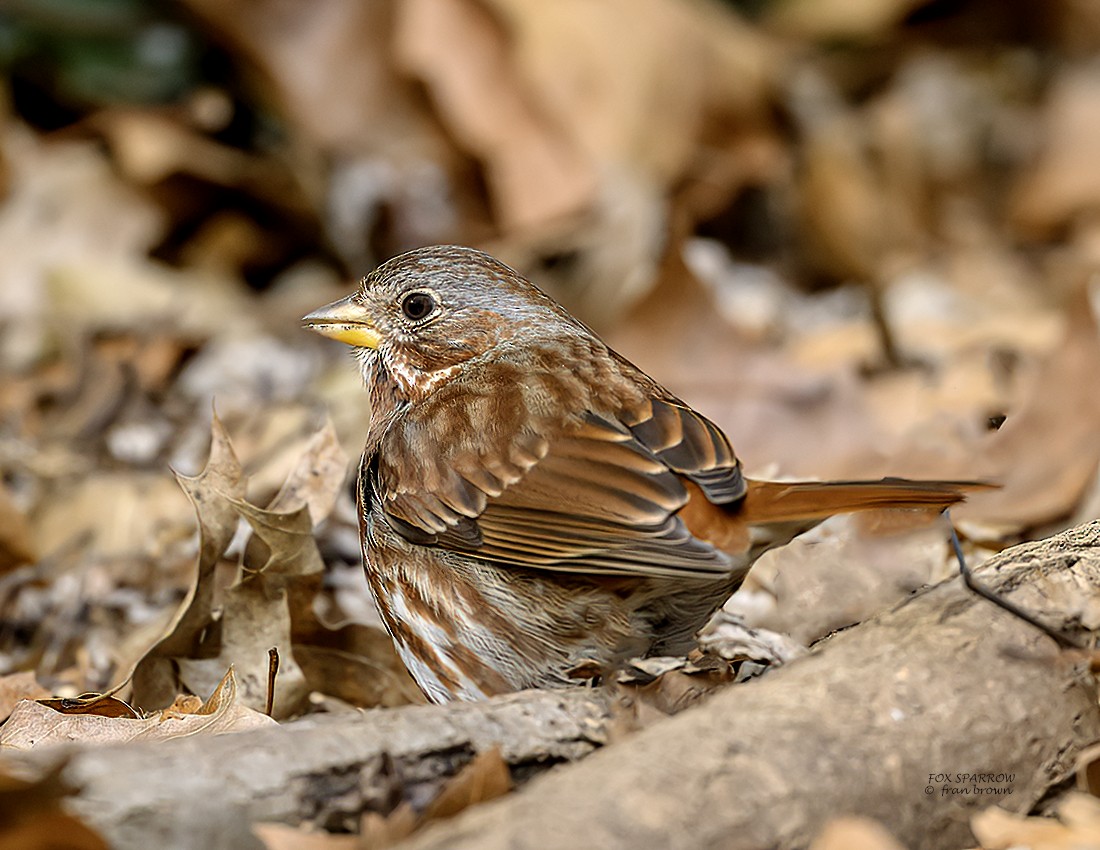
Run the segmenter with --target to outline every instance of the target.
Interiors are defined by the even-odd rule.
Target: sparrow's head
[[[310,313],[302,319],[309,329],[357,348],[365,369],[382,366],[406,398],[418,398],[457,375],[463,364],[528,331],[553,332],[556,325],[569,334],[588,331],[555,302],[515,271],[481,251],[459,246],[441,246],[415,250],[385,262],[365,278],[356,293]]]

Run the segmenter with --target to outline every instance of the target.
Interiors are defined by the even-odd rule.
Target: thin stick
[[[957,534],[950,517],[949,511],[945,509],[944,514],[947,519],[950,532],[950,539],[965,586],[978,595],[1017,617],[1048,635],[1062,647],[1089,650],[1081,640],[1061,630],[1055,628],[1043,622],[1030,612],[1010,601],[1001,597],[975,580],[966,560]]]
[[[277,647],[273,647],[268,650],[269,661],[266,704],[265,707],[265,712],[268,716],[272,716],[274,702],[276,678],[279,669],[280,659]]]

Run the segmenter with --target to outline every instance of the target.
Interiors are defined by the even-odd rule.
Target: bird
[[[356,292],[304,316],[304,327],[353,347],[372,410],[357,480],[359,525],[367,581],[402,662],[431,703],[479,700],[524,689],[574,687],[584,679],[608,675],[633,657],[687,654],[695,634],[736,589],[757,557],[835,514],[881,508],[916,508],[939,512],[964,498],[969,482],[907,480],[774,482],[747,478],[725,432],[602,341],[594,331],[517,272],[484,252],[461,245],[417,249],[386,261],[362,279]]]

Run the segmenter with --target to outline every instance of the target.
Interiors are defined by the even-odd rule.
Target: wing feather
[[[734,502],[744,496],[745,483],[731,446],[717,426],[671,397],[655,396],[616,414],[588,412],[582,419],[566,422],[518,416],[513,419],[525,428],[509,434],[506,421],[485,423],[483,430],[462,429],[462,438],[430,452],[422,450],[430,422],[418,420],[415,408],[385,436],[379,451],[377,483],[379,503],[392,528],[412,542],[443,547],[518,566],[572,572],[646,576],[716,577],[734,567],[730,556],[692,535],[677,514],[690,498],[683,479],[693,481],[712,502]]]

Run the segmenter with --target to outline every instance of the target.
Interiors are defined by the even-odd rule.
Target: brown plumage
[[[873,482],[778,483],[747,480],[724,433],[603,343],[593,332],[514,271],[483,253],[458,246],[417,250],[389,261],[368,276],[355,294],[304,317],[310,328],[355,347],[372,402],[372,417],[360,472],[361,529],[368,581],[396,646],[414,678],[431,700],[472,699],[524,688],[568,685],[574,669],[609,669],[630,655],[684,653],[696,631],[736,587],[758,555],[836,513],[884,507],[943,508],[962,499],[966,484],[889,479]]]

